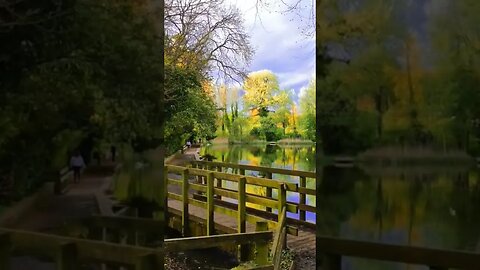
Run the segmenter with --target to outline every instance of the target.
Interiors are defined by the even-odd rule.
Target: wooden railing
[[[273,238],[273,232],[267,230],[267,222],[256,222],[256,232],[227,234],[195,237],[166,239],[163,241],[155,241],[155,235],[162,234],[164,223],[160,220],[126,217],[120,217],[92,216],[92,217],[74,220],[70,220],[66,227],[69,228],[75,228],[75,226],[81,226],[89,231],[87,234],[89,238],[94,237],[99,237],[99,233],[91,233],[102,231],[104,241],[133,245],[138,245],[150,248],[161,248],[166,252],[178,252],[196,249],[201,249],[224,246],[225,245],[254,245],[256,253],[249,251],[245,259],[254,261],[256,265],[264,267],[261,269],[273,269],[273,265],[270,261],[268,251],[270,243]]]
[[[185,237],[187,234],[189,213],[188,213],[189,205],[194,205],[206,209],[207,215],[206,223],[207,231],[207,235],[214,235],[214,213],[222,213],[237,218],[238,233],[245,233],[246,226],[246,222],[255,223],[259,221],[265,221],[265,218],[246,213],[246,202],[277,209],[281,209],[285,207],[287,212],[298,213],[298,205],[286,201],[286,192],[290,191],[294,192],[297,191],[297,184],[279,182],[274,180],[232,174],[212,171],[168,165],[165,168],[165,174],[174,173],[181,175],[181,180],[169,179],[164,183],[181,186],[181,194],[169,192],[164,197],[177,200],[182,202],[182,229]],[[263,188],[278,189],[278,195],[277,199],[260,195],[248,193],[246,191],[246,184],[257,186]],[[219,195],[228,198],[237,200],[237,209],[235,210],[215,204],[215,195]],[[216,186],[214,184],[215,179],[217,182],[226,181],[236,183],[238,188],[234,190]],[[206,197],[206,202],[189,197],[189,190],[193,190],[199,192],[204,193]],[[277,223],[280,219],[279,214],[276,221],[267,220],[268,226],[271,230],[277,227]],[[298,229],[287,225],[287,233],[294,235],[298,235]],[[190,176],[199,177],[199,183],[189,183]]]
[[[267,167],[228,163],[203,161],[192,161],[192,166],[195,168],[215,170],[221,172],[226,171],[230,168],[233,173],[237,173],[241,175],[245,175],[245,171],[252,171],[261,172],[265,177],[265,179],[273,179],[273,174],[285,175],[289,176],[298,177],[298,189],[294,192],[298,192],[299,198],[299,203],[297,204],[299,211],[299,221],[306,221],[306,212],[316,213],[316,207],[308,204],[306,199],[308,195],[316,196],[316,189],[307,188],[307,178],[316,179],[316,173],[314,172],[301,171]],[[266,187],[266,198],[272,198],[272,188]],[[271,213],[272,209],[269,206],[266,210]],[[217,184],[221,187],[221,181]]]
[[[80,263],[109,263],[120,266],[134,267],[137,270],[164,269],[163,256],[163,249],[157,249],[135,246],[131,246],[81,239],[26,231],[14,230],[0,228],[0,269],[10,270],[10,257],[16,255],[32,255],[38,257],[47,257],[54,261],[58,270],[75,270],[80,269]]]
[[[282,250],[287,247],[286,246],[286,230],[285,226],[286,222],[286,210],[287,209],[283,208],[280,215],[280,220],[278,224],[277,228],[275,232],[274,241],[272,246],[271,255],[273,261],[274,269],[280,269]]]
[[[329,237],[317,237],[317,253],[323,253],[321,270],[341,270],[341,264],[342,256],[358,257],[379,260],[424,265],[436,270],[455,269],[462,269],[467,270],[480,269],[480,253],[446,250],[418,247],[394,245],[353,240],[342,239]]]
[[[59,174],[57,179],[55,179],[54,189],[54,193],[58,195],[62,193],[65,189],[68,184],[70,183],[73,178],[73,172],[69,167],[65,167],[59,171]]]

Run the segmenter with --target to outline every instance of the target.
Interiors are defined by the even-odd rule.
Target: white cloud
[[[238,7],[244,16],[246,30],[251,36],[250,40],[255,50],[255,54],[250,67],[252,71],[268,69],[275,73],[278,76],[281,87],[295,89],[297,96],[301,88],[309,83],[312,73],[315,73],[315,36],[306,36],[302,31],[302,27],[306,24],[299,19],[301,18],[293,14],[287,14],[269,11],[284,9],[280,1],[272,0],[268,2],[271,8],[260,8],[257,13],[255,6],[256,0],[227,0],[227,2]],[[302,0],[300,7],[308,7],[300,12],[310,12],[309,6],[312,0]],[[297,0],[285,0],[287,2],[293,3]]]

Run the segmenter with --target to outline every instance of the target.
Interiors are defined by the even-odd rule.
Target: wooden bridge
[[[315,172],[298,171],[274,168],[205,161],[194,161],[186,167],[167,165],[165,169],[165,186],[167,203],[170,217],[176,221],[176,226],[172,221],[171,225],[181,229],[184,236],[192,235],[190,223],[193,220],[204,225],[204,230],[193,234],[199,234],[212,235],[226,233],[248,233],[256,231],[256,222],[266,222],[268,230],[282,230],[282,215],[278,215],[285,208],[285,230],[288,236],[282,242],[295,252],[310,252],[312,256],[310,265],[314,266],[315,235],[315,223],[306,221],[307,212],[315,213],[315,206],[307,204],[307,195],[315,195],[315,189],[306,188],[308,178],[315,179]],[[290,177],[293,182],[283,182],[273,178],[284,175]],[[287,199],[287,194],[296,196],[299,202],[294,202]],[[287,213],[298,214],[298,218],[287,218]],[[249,176],[247,172],[260,174],[264,177]]]
[[[32,256],[38,258],[43,258],[53,263],[54,269],[97,269],[98,265],[105,269],[130,269],[141,270],[164,269],[164,253],[215,247],[237,247],[242,261],[253,261],[257,265],[248,269],[280,269],[281,252],[284,246],[287,231],[285,226],[287,207],[286,203],[280,208],[280,214],[275,222],[260,219],[254,220],[254,228],[250,230],[222,230],[222,226],[214,232],[212,219],[206,219],[208,229],[206,235],[169,239],[163,239],[165,222],[164,218],[168,218],[168,223],[176,221],[175,214],[158,215],[159,220],[132,217],[136,211],[128,206],[115,212],[114,202],[104,193],[102,188],[100,192],[96,190],[90,191],[95,199],[100,215],[96,214],[88,217],[69,219],[67,223],[55,233],[48,233],[7,228],[0,228],[0,269],[10,270],[11,257]],[[70,190],[65,188],[68,184],[68,172],[63,172],[55,185],[54,191],[68,196]],[[194,224],[196,220],[193,216],[181,219],[183,224]],[[183,173],[187,172],[194,168],[182,168]],[[184,225],[182,232],[187,236],[188,231]],[[203,175],[210,177],[208,171],[202,170]],[[206,184],[210,191],[213,196],[211,185]],[[71,189],[79,189],[74,184]],[[213,181],[207,179],[208,184]]]

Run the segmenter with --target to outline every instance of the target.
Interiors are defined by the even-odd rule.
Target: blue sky
[[[301,7],[297,13],[289,13],[275,12],[284,9],[279,0],[266,0],[271,4],[271,8],[261,8],[256,17],[255,0],[228,0],[229,3],[239,8],[243,15],[245,21],[244,25],[247,32],[251,36],[250,41],[255,51],[251,65],[249,67],[250,72],[267,69],[275,73],[279,79],[280,87],[294,90],[294,100],[297,101],[300,94],[307,85],[315,73],[315,35],[306,35],[304,30],[308,27],[308,18],[309,14],[312,10],[311,5],[313,0],[302,0]],[[285,0],[285,2],[297,2],[293,0]]]

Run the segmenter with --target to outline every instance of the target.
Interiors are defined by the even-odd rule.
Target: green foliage
[[[300,109],[302,113],[301,116],[299,125],[301,130],[301,134],[307,139],[314,141],[316,140],[316,81],[317,80],[313,79],[307,88],[304,93],[300,98]]]
[[[24,7],[39,8],[30,22],[19,21],[13,28],[2,28],[0,67],[0,122],[7,127],[0,131],[0,177],[9,176],[13,178],[19,193],[27,192],[40,184],[57,176],[57,170],[66,165],[71,151],[79,146],[87,161],[95,142],[105,141],[130,144],[137,152],[156,146],[161,142],[162,108],[163,58],[159,41],[153,24],[146,12],[130,1],[89,0],[85,1],[62,1],[62,5],[56,6],[57,1],[24,1],[25,6],[12,5],[14,12],[24,12]]]
[[[193,71],[171,66],[165,66],[165,87],[169,89],[174,89],[173,94],[166,99],[165,108],[166,121],[164,134],[167,147],[170,152],[177,150],[191,137],[200,138],[213,138],[216,127],[216,107],[211,97],[202,90],[200,80],[197,73]]]

